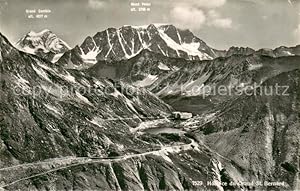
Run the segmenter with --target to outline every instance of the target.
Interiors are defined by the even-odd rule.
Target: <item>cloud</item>
[[[296,40],[296,43],[300,43],[300,25],[299,23],[297,27],[294,31],[294,36]]]
[[[214,10],[209,10],[207,16],[208,14],[207,25],[209,26],[213,26],[219,28],[232,28],[232,20],[229,18],[222,18],[220,14]]]
[[[216,19],[211,22],[211,26],[212,25],[218,28],[232,28],[232,20],[228,18],[218,18],[220,19]]]
[[[263,20],[267,20],[268,18],[268,16],[267,15],[263,15],[262,18]]]
[[[177,25],[182,28],[195,29],[199,29],[205,25],[207,26],[211,26],[219,28],[232,28],[232,20],[229,18],[223,18],[219,13],[215,11],[215,8],[222,6],[226,3],[226,0],[186,0],[184,1],[176,1],[170,11],[170,16],[171,22]]]
[[[197,29],[199,28],[205,23],[206,17],[203,11],[200,9],[194,7],[186,6],[176,6],[171,10],[170,14],[172,21],[173,22],[180,26],[178,27],[193,29]]]
[[[197,6],[204,8],[214,8],[219,7],[225,4],[226,2],[226,0],[194,0]]]
[[[102,9],[106,7],[106,2],[102,0],[88,0],[88,6],[93,9]]]
[[[222,6],[223,5],[226,3],[226,0],[179,0],[175,3],[180,4],[185,4],[186,6],[188,5],[192,7],[196,7],[204,9],[210,9]]]

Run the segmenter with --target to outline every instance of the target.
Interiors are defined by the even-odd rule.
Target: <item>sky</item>
[[[232,46],[237,46],[250,47],[255,49],[264,48],[274,48],[282,45],[287,46],[294,46],[300,43],[300,0],[0,0],[0,32],[6,36],[13,43],[30,31],[38,32],[44,29],[49,29],[65,41],[72,47],[83,42],[87,36],[92,36],[96,33],[110,27],[120,27],[124,25],[147,25],[153,23],[161,23],[172,24],[178,28],[189,29],[197,36],[213,48],[222,49],[227,49]],[[47,18],[35,18],[38,13],[27,13],[33,10],[39,11],[38,9],[50,12],[41,14],[47,16]],[[139,8],[151,8],[145,11],[138,11]],[[131,11],[134,7],[137,11]],[[31,14],[34,18],[28,18]],[[136,6],[138,2],[140,6]]]

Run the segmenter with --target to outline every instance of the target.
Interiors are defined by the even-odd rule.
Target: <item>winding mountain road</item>
[[[171,153],[175,153],[186,150],[197,148],[198,144],[193,140],[191,139],[190,138],[191,142],[187,144],[183,144],[168,146],[162,146],[161,149],[142,153],[126,155],[113,157],[104,158],[102,157],[68,157],[58,158],[48,159],[45,161],[16,165],[0,169],[0,173],[2,171],[33,166],[40,164],[47,164],[51,165],[51,164],[59,162],[63,162],[65,160],[71,160],[70,163],[72,163],[72,161],[77,161],[76,163],[56,168],[40,173],[25,177],[0,186],[0,188],[4,189],[7,187],[22,181],[37,177],[43,175],[60,170],[65,169],[76,166],[86,164],[97,163],[116,162],[129,159],[132,158],[144,156],[153,154],[156,155],[161,155]]]

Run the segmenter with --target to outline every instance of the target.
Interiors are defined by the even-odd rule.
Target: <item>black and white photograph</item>
[[[0,0],[0,191],[143,191],[249,191],[300,191],[300,0]]]

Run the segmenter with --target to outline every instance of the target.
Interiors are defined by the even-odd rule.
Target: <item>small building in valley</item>
[[[175,119],[186,120],[192,118],[193,114],[192,116],[192,113],[186,112],[172,112],[171,118]]]

